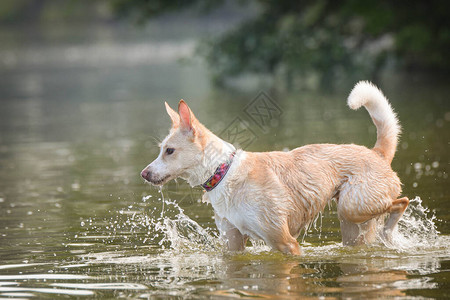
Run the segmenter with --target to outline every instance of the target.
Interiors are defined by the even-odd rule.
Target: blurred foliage
[[[128,18],[142,23],[160,15],[188,10],[206,14],[212,11],[221,12],[223,7],[230,4],[244,10],[253,10],[253,14],[238,25],[209,39],[199,47],[199,52],[209,61],[216,83],[221,83],[227,78],[246,73],[269,74],[283,76],[289,87],[295,78],[313,74],[324,83],[339,77],[376,75],[389,62],[394,62],[407,69],[424,69],[449,73],[450,27],[448,15],[450,11],[450,0],[395,0],[301,0],[297,1],[279,0],[99,0],[0,0],[0,24],[22,23],[31,24],[46,22],[52,25],[69,21],[85,22],[91,20],[111,21],[116,17]]]
[[[63,22],[79,22],[94,21],[98,19],[108,20],[112,14],[108,0],[99,0],[95,1],[89,0],[0,0],[0,24],[5,25],[30,25],[46,23]]]
[[[225,2],[222,0],[172,0],[167,1],[161,0],[112,0],[113,6],[116,13],[121,17],[125,16],[133,18],[141,24],[150,18],[166,13],[175,12],[188,8],[194,7],[197,10],[206,13],[212,9],[220,6]]]
[[[450,30],[448,14],[450,10],[450,1],[442,0],[399,0],[395,1],[385,0],[303,0],[299,1],[277,0],[255,0],[258,8],[256,16],[233,29],[208,41],[201,49],[211,67],[218,83],[227,77],[249,72],[256,73],[284,74],[290,81],[294,76],[314,72],[318,73],[322,81],[326,82],[337,75],[345,75],[359,69],[375,75],[390,57],[396,57],[403,67],[408,69],[415,68],[446,72],[450,71],[450,61],[447,56],[450,46]],[[223,1],[203,0],[113,0],[115,11],[122,16],[128,16],[140,21],[162,14],[188,8],[193,8],[205,11],[223,6]],[[237,3],[246,4],[251,1],[242,0]]]

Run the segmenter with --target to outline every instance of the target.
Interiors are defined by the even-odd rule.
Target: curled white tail
[[[373,149],[383,155],[388,162],[391,162],[395,154],[399,135],[401,130],[397,117],[387,99],[377,87],[368,81],[362,81],[357,83],[351,92],[348,98],[348,105],[350,108],[355,110],[363,106],[367,109],[377,129],[377,140]]]

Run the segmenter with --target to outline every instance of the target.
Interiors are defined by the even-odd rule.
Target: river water
[[[74,33],[69,40],[66,28],[44,28],[31,32],[21,29],[1,31],[0,68],[0,296],[20,299],[66,297],[91,298],[299,298],[443,298],[450,297],[450,233],[449,194],[450,88],[445,80],[409,74],[385,75],[378,83],[393,104],[404,130],[393,165],[403,183],[403,194],[411,198],[411,203],[399,226],[393,245],[377,244],[358,248],[344,247],[341,243],[335,205],[331,203],[299,240],[305,254],[299,258],[273,252],[261,242],[250,243],[245,253],[227,253],[217,236],[211,205],[201,203],[202,190],[190,187],[181,180],[172,182],[160,190],[144,183],[138,173],[158,155],[158,142],[167,134],[170,122],[164,108],[164,100],[175,108],[179,99],[184,98],[201,121],[212,130],[252,151],[284,150],[311,143],[356,143],[372,147],[376,138],[375,129],[366,111],[350,111],[346,106],[346,98],[353,82],[333,92],[319,89],[293,93],[276,93],[263,85],[247,84],[245,89],[229,91],[214,89],[209,83],[207,70],[197,62],[179,62],[180,58],[193,54],[197,36],[190,34],[173,37],[162,24],[135,35],[132,28],[90,27],[87,40]],[[273,114],[269,123],[263,123],[249,113],[255,103],[271,104]],[[232,135],[233,129],[240,129],[240,136]]]

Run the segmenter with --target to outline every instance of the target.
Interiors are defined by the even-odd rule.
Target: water
[[[380,241],[370,246],[352,248],[342,246],[335,206],[331,203],[299,240],[305,254],[301,257],[291,257],[272,251],[261,242],[253,242],[244,253],[232,254],[225,251],[214,224],[212,206],[201,202],[202,191],[198,188],[193,189],[181,180],[171,182],[160,191],[144,183],[138,174],[158,153],[157,144],[166,134],[170,123],[163,106],[164,99],[174,106],[181,97],[187,100],[199,119],[216,133],[225,133],[232,120],[240,120],[251,128],[239,142],[247,142],[247,150],[280,150],[316,142],[374,144],[376,134],[367,113],[350,111],[344,103],[352,83],[335,92],[306,91],[290,94],[277,94],[261,85],[247,85],[243,91],[214,90],[209,84],[206,69],[199,63],[179,64],[176,59],[190,52],[197,37],[191,33],[176,37],[156,37],[153,31],[129,36],[126,29],[100,28],[89,33],[91,38],[84,43],[63,39],[50,44],[46,38],[19,48],[14,39],[24,34],[21,30],[7,34],[12,40],[0,46],[0,233],[0,296],[27,299],[65,297],[90,298],[150,298],[154,297],[213,298],[237,297],[244,298],[346,298],[396,297],[403,298],[444,298],[450,296],[448,273],[450,265],[450,220],[448,198],[448,153],[450,110],[447,82],[422,77],[386,74],[380,85],[398,113],[404,131],[393,166],[404,184],[402,192],[412,200],[391,245]],[[260,126],[246,114],[246,108],[261,97],[261,90],[277,104],[281,112],[268,126]],[[50,28],[39,34],[54,36]]]

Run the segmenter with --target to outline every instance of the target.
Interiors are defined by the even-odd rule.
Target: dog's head
[[[172,126],[169,133],[160,145],[160,152],[158,157],[141,172],[141,176],[147,181],[155,185],[161,186],[172,179],[179,177],[185,178],[190,169],[201,163],[204,145],[203,140],[204,140],[203,127],[196,118],[186,103],[181,99],[178,106],[178,113],[175,111],[165,102],[167,112],[172,121]]]

